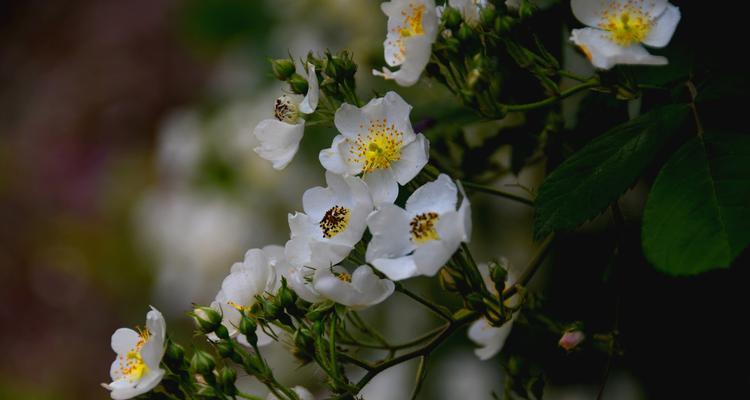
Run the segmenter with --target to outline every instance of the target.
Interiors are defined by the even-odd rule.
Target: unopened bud
[[[246,336],[248,343],[253,344],[257,343],[257,335],[256,331],[257,329],[257,325],[256,321],[249,317],[245,315],[243,315],[240,321],[239,328],[240,333]]]
[[[208,353],[204,351],[196,349],[191,360],[191,368],[196,372],[204,376],[212,374],[212,372],[215,366],[215,362],[212,356]]]
[[[446,28],[453,29],[458,28],[462,21],[462,17],[460,13],[457,9],[450,7],[445,7],[442,17]]]
[[[490,271],[490,276],[496,289],[498,294],[501,294],[505,289],[508,274],[506,269],[499,263],[495,262],[491,262],[489,267]]]
[[[558,342],[559,346],[569,352],[575,349],[585,340],[586,336],[582,331],[578,330],[569,330],[564,333]]]
[[[219,382],[222,386],[225,392],[229,394],[236,394],[229,392],[234,392],[236,389],[234,385],[236,381],[237,377],[237,371],[233,368],[228,366],[224,366],[218,373]]]
[[[459,290],[455,280],[450,272],[447,268],[442,268],[439,273],[439,282],[442,288],[447,291],[451,291],[455,292]]]
[[[166,347],[165,356],[166,358],[173,361],[180,361],[183,359],[185,352],[183,347],[179,344],[171,340],[170,339]]]
[[[191,314],[199,330],[204,333],[210,333],[215,331],[221,325],[222,317],[218,311],[210,307],[199,306],[194,308],[193,312]]]
[[[271,60],[272,70],[273,74],[278,80],[285,81],[289,79],[295,72],[295,66],[293,61],[289,59],[278,59],[276,60]]]
[[[229,341],[227,340],[223,340],[216,343],[216,347],[217,351],[221,357],[226,358],[231,358],[234,353],[234,345]]]
[[[493,5],[488,5],[483,8],[480,13],[480,22],[483,27],[490,29],[494,26],[495,19],[497,14],[496,9]]]
[[[286,286],[285,280],[278,292],[277,297],[279,301],[280,306],[288,309],[294,307],[296,299],[296,294],[290,289]]]
[[[519,17],[523,19],[532,16],[536,10],[535,11],[535,7],[530,1],[526,0],[522,0],[520,3],[519,7],[518,12]]]
[[[308,90],[308,83],[306,79],[300,75],[295,73],[289,78],[289,84],[291,89],[293,93],[298,94],[306,94]]]
[[[513,25],[514,21],[512,17],[506,15],[504,16],[498,16],[495,21],[494,30],[498,33],[505,33],[510,31]]]
[[[471,40],[474,36],[474,32],[472,28],[467,24],[463,22],[460,27],[457,34],[458,39],[465,42]]]

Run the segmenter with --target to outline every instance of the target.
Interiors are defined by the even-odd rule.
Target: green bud
[[[505,283],[507,279],[507,270],[500,264],[496,262],[491,262],[489,267],[490,271],[490,276],[498,293],[502,293],[505,289]]]
[[[295,72],[288,81],[291,89],[293,93],[297,94],[301,94],[303,95],[307,93],[308,89],[308,83],[306,79],[300,75]]]
[[[234,385],[236,381],[237,377],[237,371],[233,368],[228,366],[224,366],[218,373],[218,378],[219,382],[222,386],[224,392],[231,395],[236,394],[236,388]]]
[[[322,336],[324,331],[324,327],[322,321],[319,320],[314,322],[312,327],[313,329],[313,334],[317,336]]]
[[[213,357],[208,353],[204,351],[196,349],[191,360],[191,369],[200,374],[205,376],[211,374],[215,366],[215,361]]]
[[[229,333],[227,327],[223,325],[219,325],[215,330],[214,332],[218,338],[226,340],[229,339]]]
[[[453,37],[449,38],[446,38],[446,39],[444,43],[445,48],[452,53],[459,53],[460,49],[460,42],[457,38]]]
[[[458,287],[454,278],[448,268],[442,268],[439,273],[439,282],[442,288],[447,291],[458,292]]]
[[[248,335],[255,334],[257,329],[257,322],[253,319],[245,315],[243,315],[240,321],[239,328],[240,333],[247,336]]]
[[[512,17],[505,15],[507,16],[498,16],[495,21],[494,30],[498,33],[502,34],[510,31],[514,23],[514,19]]]
[[[282,285],[278,292],[277,297],[281,306],[287,309],[295,307],[296,295],[291,289],[289,289],[286,285],[285,281],[282,281]]]
[[[289,59],[279,59],[275,60],[271,60],[272,70],[273,74],[277,79],[281,81],[285,81],[289,79],[294,74],[296,69],[293,61]]]
[[[194,320],[197,327],[202,333],[210,333],[215,331],[221,325],[222,317],[218,311],[210,307],[198,306],[190,314]]]
[[[530,1],[526,0],[522,0],[519,5],[518,14],[521,19],[524,19],[532,16],[536,10],[535,11],[535,7]]]
[[[183,359],[185,352],[183,347],[179,344],[169,339],[165,352],[165,357],[169,360],[176,361],[180,361]]]
[[[273,302],[264,302],[263,304],[264,312],[267,318],[270,320],[276,319],[282,311],[280,307],[276,304]]]
[[[444,22],[445,27],[450,29],[454,29],[458,28],[462,21],[462,17],[460,13],[457,9],[450,7],[445,7],[442,18]]]
[[[294,335],[294,341],[297,348],[301,350],[305,354],[313,351],[313,341],[308,330],[297,330]]]
[[[474,36],[474,32],[472,28],[467,24],[463,22],[460,27],[457,34],[458,39],[464,42],[471,40]]]
[[[216,346],[217,351],[221,357],[226,358],[232,358],[232,357],[234,353],[234,346],[230,341],[226,340],[222,340],[217,343]]]
[[[496,9],[493,5],[489,4],[481,10],[480,15],[480,22],[482,26],[490,30],[494,25],[497,14]]]

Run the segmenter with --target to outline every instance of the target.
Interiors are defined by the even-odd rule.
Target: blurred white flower
[[[596,68],[609,69],[618,64],[666,65],[669,61],[664,57],[651,55],[642,45],[659,48],[666,46],[669,42],[681,17],[680,9],[663,0],[572,0],[571,5],[573,13],[578,20],[590,27],[572,30],[571,39],[583,52]]]
[[[478,23],[481,9],[487,5],[487,0],[448,0],[448,5],[453,8],[458,10],[462,16],[464,21],[473,26]],[[438,5],[437,10],[438,19],[441,17],[444,7]]]
[[[350,275],[344,267],[337,266],[330,268],[321,268],[314,275],[314,287],[317,292],[328,299],[356,310],[366,308],[380,303],[389,297],[396,290],[393,282],[387,279],[382,279],[373,273],[372,269],[366,265],[361,265]]]
[[[300,400],[315,400],[314,395],[305,388],[301,386],[296,386],[291,388],[294,393],[298,396]],[[280,400],[273,393],[269,393],[266,400]]]
[[[313,303],[318,303],[326,299],[321,294],[316,291],[313,285],[313,281],[316,270],[314,268],[305,266],[291,268],[285,276],[289,285],[299,297],[308,302]]]
[[[457,188],[453,181],[445,174],[441,174],[437,179],[418,188],[407,200],[405,210],[392,204],[383,204],[368,217],[367,221],[372,237],[366,252],[366,260],[393,280],[400,280],[419,275],[434,276],[443,265],[450,259],[461,243],[470,241],[471,228],[470,205],[467,197],[463,195],[462,204],[457,208]]]
[[[307,67],[308,92],[305,97],[300,101],[297,96],[283,95],[276,100],[274,107],[274,118],[262,120],[254,129],[254,134],[261,144],[254,149],[257,154],[266,160],[271,161],[274,169],[280,170],[287,166],[299,149],[299,144],[303,136],[305,121],[301,118],[301,114],[312,114],[317,107],[319,99],[319,86],[314,66],[308,62]]]
[[[365,220],[373,208],[372,198],[364,181],[356,177],[343,177],[326,171],[327,188],[317,187],[306,190],[303,196],[303,205],[304,213],[289,214],[288,219],[292,238],[286,243],[285,252],[288,261],[295,267],[307,266],[317,268],[327,268],[343,260],[360,240],[366,228]]]
[[[373,70],[373,74],[395,80],[400,86],[410,86],[417,82],[422,72],[429,61],[431,53],[431,47],[437,38],[438,19],[435,5],[433,0],[395,0],[381,4],[381,9],[388,18],[388,30],[384,46],[385,61],[391,67],[400,67],[396,72],[384,67],[382,71]]]
[[[271,256],[263,249],[251,249],[246,254],[243,262],[234,264],[231,268],[230,273],[224,280],[214,302],[210,306],[220,311],[223,316],[222,323],[228,330],[231,337],[237,336],[240,343],[244,345],[249,346],[244,336],[239,334],[238,328],[242,317],[242,312],[250,308],[256,301],[255,297],[274,290],[277,283],[275,267],[276,258]],[[260,326],[257,331],[258,337],[258,345],[264,345],[269,343],[273,340],[262,332]],[[210,340],[218,340],[215,334],[208,334]],[[271,252],[279,253],[272,247]]]
[[[491,358],[501,351],[512,329],[513,323],[518,313],[515,313],[510,320],[499,327],[492,326],[487,319],[482,318],[472,323],[468,331],[468,337],[479,346],[474,352],[480,360],[486,360]],[[491,293],[497,296],[499,295],[491,278],[487,264],[479,264],[478,268],[486,286]],[[510,267],[508,261],[502,261],[501,266],[507,270],[506,287],[512,286],[516,280],[515,271]],[[520,300],[519,296],[516,294],[505,300],[505,305],[509,307],[518,307]]]
[[[420,133],[415,135],[409,117],[412,107],[394,92],[388,92],[384,97],[374,99],[360,109],[349,104],[342,104],[335,114],[335,125],[341,134],[335,137],[331,147],[320,152],[320,162],[327,170],[340,175],[362,175],[370,190],[375,204],[392,203],[398,195],[398,184],[404,185],[413,179],[428,161],[429,141]]]
[[[146,317],[146,328],[137,332],[128,328],[121,328],[115,331],[111,339],[111,347],[118,356],[111,365],[110,374],[113,382],[104,386],[111,391],[111,399],[129,399],[149,391],[158,385],[166,371],[159,368],[165,349],[164,343],[166,331],[165,320],[161,313],[152,306]]]

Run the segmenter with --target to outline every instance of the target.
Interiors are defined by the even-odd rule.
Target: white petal
[[[307,62],[308,80],[308,92],[299,106],[299,110],[303,113],[310,114],[314,112],[318,105],[319,99],[319,86],[317,76],[315,72],[315,68],[313,64]]]
[[[609,69],[618,64],[662,65],[666,65],[668,60],[664,57],[651,55],[641,45],[637,44],[626,47],[622,47],[611,41],[608,37],[608,33],[601,30],[590,28],[576,29],[572,31],[571,40],[577,45],[582,48],[589,58],[594,67],[602,69]]]
[[[295,267],[300,267],[309,264],[311,258],[310,239],[307,237],[294,237],[288,241],[285,246],[285,255],[290,264]]]
[[[421,133],[416,135],[415,140],[405,146],[401,152],[401,158],[396,162],[392,166],[398,182],[402,185],[404,185],[413,179],[422,169],[428,163],[429,153],[429,142],[425,136]]]
[[[513,320],[507,322],[500,327],[494,327],[489,324],[486,319],[483,318],[473,322],[468,331],[468,337],[481,347],[475,349],[475,354],[482,360],[486,360],[491,358],[501,351],[507,338],[510,333],[512,328]]]
[[[670,41],[681,18],[681,14],[679,8],[670,4],[668,4],[664,12],[657,18],[653,21],[653,25],[647,36],[643,41],[644,44],[650,46],[660,48],[666,46]]]
[[[143,346],[140,353],[143,360],[145,362],[149,369],[153,370],[158,369],[160,363],[164,354],[165,350],[164,341],[160,339],[155,337],[151,337]]]
[[[300,267],[290,270],[289,274],[287,277],[289,285],[299,297],[308,302],[312,303],[316,303],[323,300],[322,296],[314,289],[311,281],[315,270],[305,267]]]
[[[327,268],[340,262],[346,258],[353,248],[353,245],[342,244],[340,243],[317,241],[314,240],[310,242],[311,256],[310,262],[305,265],[317,268]]]
[[[337,195],[329,188],[315,187],[305,191],[303,195],[303,208],[305,212],[309,217],[311,221],[321,221],[327,211],[332,207],[341,204],[337,204]]]
[[[303,213],[296,212],[293,214],[288,214],[288,222],[291,233],[291,238],[304,237],[304,238],[313,237],[321,237],[322,235],[316,222],[307,215]],[[289,252],[285,252],[288,259],[289,257]]]
[[[440,214],[456,211],[457,199],[457,188],[452,179],[445,174],[440,174],[435,181],[426,183],[414,191],[414,192],[408,199],[406,203],[406,210],[410,216],[414,216],[428,212],[434,212]]]
[[[406,212],[399,207],[391,204],[384,204],[367,218],[367,222],[372,238],[368,245],[366,252],[366,260],[369,262],[381,258],[396,258],[404,256],[412,251],[414,247],[411,241],[409,224],[410,220]]]
[[[409,117],[412,106],[407,103],[400,95],[393,91],[388,91],[383,98],[384,111],[389,123],[394,122],[405,123],[411,126]]]
[[[147,320],[146,325],[151,334],[162,342],[164,342],[166,334],[166,324],[165,320],[163,316],[155,307],[151,306],[151,310],[147,314]]]
[[[353,138],[367,126],[368,120],[360,109],[348,103],[343,103],[336,112],[334,118],[334,123],[338,131],[346,137]]]
[[[454,211],[442,214],[438,222],[437,229],[440,239],[430,241],[418,247],[415,251],[413,256],[420,275],[433,276],[444,266],[456,251],[460,244],[462,231],[458,213]]]
[[[316,272],[314,282],[314,287],[320,294],[337,303],[345,305],[354,309],[362,309],[379,303],[383,301],[393,293],[395,286],[392,281],[386,279],[382,279],[375,275],[369,266],[364,265],[357,268],[351,277],[351,282],[344,281],[336,276],[328,269],[321,269]],[[337,272],[341,273],[343,269],[339,267]]]
[[[459,182],[458,187],[462,195],[462,199],[461,204],[458,211],[459,217],[459,222],[461,225],[462,230],[461,241],[466,243],[470,242],[471,238],[472,228],[472,218],[471,207],[469,199]]]
[[[389,79],[393,79],[400,85],[406,87],[414,85],[419,79],[429,60],[431,53],[431,46],[435,39],[424,36],[418,36],[405,39],[405,59],[398,71],[392,72],[383,67],[383,72],[373,71],[374,75],[381,75]]]
[[[341,144],[347,139],[342,135],[337,135],[333,140],[331,147],[323,150],[319,153],[319,160],[322,166],[327,170],[340,175],[347,174],[349,169],[345,157],[340,149],[341,149]]]
[[[160,369],[148,371],[134,386],[126,380],[115,381],[108,386],[112,390],[111,395],[111,399],[129,399],[149,391],[156,387],[163,377],[165,371]]]
[[[304,121],[298,124],[290,124],[273,119],[267,119],[260,122],[254,130],[254,134],[261,144],[253,150],[259,155],[259,156],[271,162],[274,169],[280,170],[286,167],[291,161],[298,150],[300,142],[304,133]]]
[[[395,289],[395,284],[391,281],[387,279],[382,279],[375,274],[370,267],[366,265],[362,265],[357,268],[352,275],[352,280],[351,284],[362,293],[366,295],[366,302],[363,306],[372,306],[380,303],[392,295]]]
[[[368,173],[363,176],[363,180],[367,183],[374,203],[376,205],[393,203],[397,199],[399,189],[397,181],[393,171],[389,169],[382,169]]]
[[[397,281],[420,275],[412,255],[402,257],[391,259],[375,259],[370,263],[392,280]]]
[[[111,338],[111,346],[114,352],[118,354],[125,354],[130,351],[134,349],[137,343],[140,339],[139,334],[133,330],[128,328],[118,328],[113,334]]]

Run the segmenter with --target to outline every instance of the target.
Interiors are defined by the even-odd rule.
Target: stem
[[[371,364],[357,358],[349,355],[345,353],[343,353],[339,355],[343,360],[349,363],[357,366],[368,371],[372,370],[374,368]]]
[[[702,123],[699,117],[695,101],[698,95],[697,90],[695,86],[692,81],[688,81],[685,83],[689,91],[691,96],[691,100],[690,105],[694,118],[696,126],[698,136],[702,138],[704,130]]]
[[[521,104],[507,104],[509,105],[501,104],[500,106],[505,112],[520,111],[527,111],[545,107],[553,104],[558,101],[581,91],[599,86],[598,80],[594,79],[572,87],[571,88],[561,92],[558,96],[546,98],[546,99],[531,103]]]
[[[425,379],[427,370],[427,363],[428,355],[420,356],[420,360],[417,371],[416,382],[411,398],[412,400],[416,399]]]
[[[366,374],[356,385],[356,389],[360,390],[374,377],[383,371],[389,368],[417,357],[429,354],[459,328],[476,319],[479,315],[475,312],[472,312],[459,319],[452,321],[447,328],[425,346],[408,353],[399,356],[383,363],[377,366]]]
[[[243,392],[239,392],[235,395],[238,397],[239,397],[250,400],[264,400],[264,399],[258,396],[253,395],[244,393]]]
[[[461,183],[467,188],[501,197],[508,199],[530,206],[534,206],[534,201],[525,198],[517,195],[502,191],[498,189],[462,180],[461,179]]]
[[[581,82],[585,82],[595,78],[586,78],[565,70],[561,70],[557,72],[560,76],[565,77]]]
[[[351,313],[347,314],[354,325],[362,332],[371,336],[385,347],[391,349],[392,347],[384,337],[378,332],[366,324],[356,312]]]
[[[400,292],[411,298],[424,306],[429,309],[436,314],[448,321],[452,319],[450,314],[447,313],[442,309],[438,306],[403,287],[400,283],[396,283],[396,291]]]
[[[549,234],[544,240],[538,249],[536,253],[514,285],[504,290],[501,297],[502,299],[506,299],[518,292],[518,288],[525,286],[534,275],[541,265],[549,251],[555,234]]]
[[[438,334],[447,328],[447,325],[445,325],[423,334],[416,338],[404,343],[386,346],[370,343],[364,343],[354,339],[351,341],[339,341],[339,343],[346,345],[358,346],[358,347],[382,350],[400,350],[405,349],[419,345]]]

